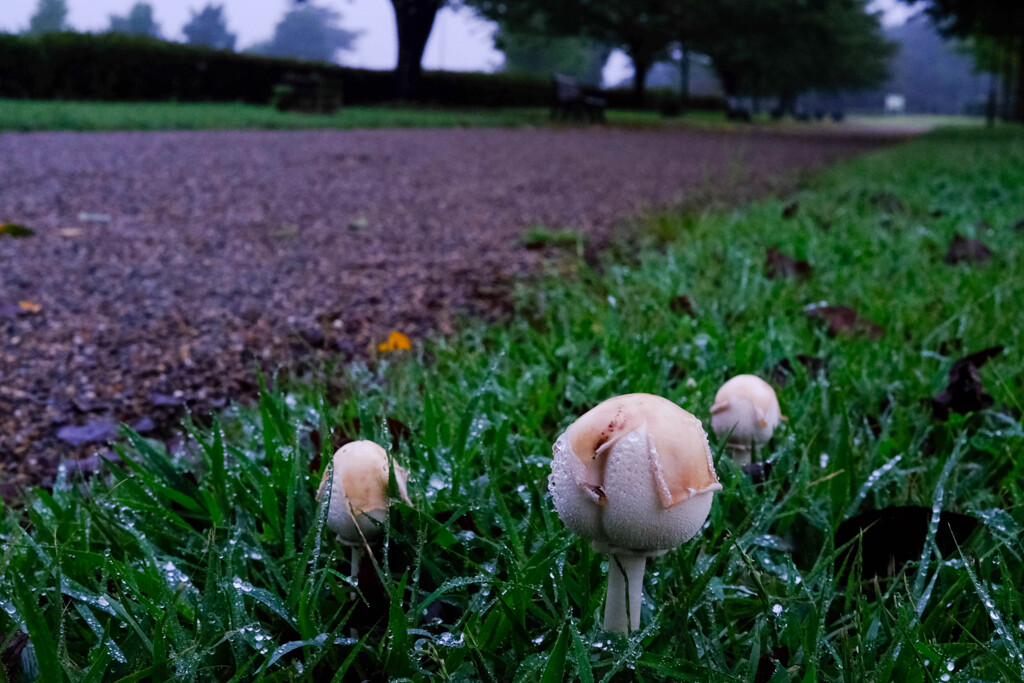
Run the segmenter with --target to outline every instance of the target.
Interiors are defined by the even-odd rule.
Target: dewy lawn
[[[51,491],[36,491],[23,509],[2,511],[0,634],[7,680],[162,680],[475,680],[916,681],[1018,680],[1024,673],[1021,535],[1024,525],[1021,339],[1024,333],[1024,136],[1009,131],[940,133],[830,170],[794,196],[729,211],[665,214],[645,221],[636,244],[617,246],[597,270],[581,263],[521,290],[516,315],[499,327],[470,324],[453,338],[422,341],[364,364],[334,368],[324,387],[290,383],[264,391],[259,407],[237,407],[198,428],[179,454],[130,433],[105,473],[88,481],[65,475]],[[552,443],[575,418],[609,396],[636,391],[664,395],[710,425],[709,407],[721,382],[736,373],[755,373],[774,383],[786,421],[759,455],[764,464],[744,473],[711,436],[720,483],[706,526],[690,543],[648,563],[640,630],[626,637],[601,632],[607,559],[566,530],[554,511],[547,487]],[[362,437],[380,442],[408,472],[411,505],[393,504],[380,542],[352,573],[348,549],[336,543],[313,496],[337,440]],[[991,347],[985,361],[955,361]]]

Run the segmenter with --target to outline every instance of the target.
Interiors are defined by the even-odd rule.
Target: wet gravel
[[[254,367],[272,368],[364,354],[396,328],[412,337],[449,332],[458,314],[500,314],[509,285],[538,266],[545,252],[524,248],[522,234],[531,225],[576,229],[599,245],[628,217],[648,207],[670,205],[713,194],[741,199],[794,183],[799,173],[894,141],[883,135],[720,133],[596,129],[412,130],[297,132],[40,133],[0,135],[0,223],[20,223],[36,231],[28,238],[0,237],[0,494],[9,498],[27,483],[49,483],[59,461],[92,457],[123,420],[156,437],[169,437],[186,404],[199,412],[254,395]]]

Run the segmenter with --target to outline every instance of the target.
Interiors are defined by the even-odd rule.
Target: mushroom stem
[[[736,464],[741,467],[752,463],[752,447],[748,445],[728,444],[727,446],[727,450]]]
[[[357,582],[358,578],[361,555],[361,548],[357,546],[352,546],[350,549],[350,578],[353,582]]]
[[[639,629],[643,579],[645,571],[646,555],[610,554],[609,576],[604,619],[604,631],[626,634]]]

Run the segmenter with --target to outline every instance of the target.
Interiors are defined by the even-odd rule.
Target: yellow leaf
[[[407,350],[411,349],[411,341],[407,336],[397,331],[392,331],[389,336],[387,341],[378,346],[378,351],[385,352],[400,350]]]
[[[19,307],[23,310],[27,312],[35,314],[41,312],[41,306],[31,301],[27,300],[19,301]]]

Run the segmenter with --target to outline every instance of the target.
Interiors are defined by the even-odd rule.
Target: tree
[[[288,11],[276,26],[274,35],[269,43],[262,44],[252,50],[269,55],[329,62],[333,61],[338,50],[352,50],[359,33],[340,28],[341,14],[331,9],[303,3],[296,3],[294,7]]]
[[[639,105],[644,102],[646,76],[651,65],[667,48],[674,38],[672,22],[674,0],[566,0],[558,2],[543,0],[464,0],[483,16],[497,21],[513,30],[540,35],[559,36],[575,35],[589,37],[605,45],[622,48],[631,58],[634,68],[634,101]]]
[[[495,47],[505,53],[504,73],[521,73],[541,77],[549,77],[557,73],[568,75],[584,83],[599,86],[602,80],[602,72],[611,50],[591,39],[575,36],[555,37],[515,32],[501,27],[495,37]]]
[[[237,35],[228,32],[225,19],[223,15],[223,6],[208,4],[199,12],[192,11],[192,17],[182,30],[189,44],[206,46],[218,49],[234,50]]]
[[[413,99],[418,95],[422,73],[422,57],[438,11],[444,4],[446,0],[391,0],[395,12],[398,43],[398,54],[395,75],[394,91],[397,99]]]
[[[1013,60],[1005,58],[1009,55],[1005,49],[1016,52],[1016,93],[1012,118],[1019,122],[1024,122],[1024,69],[1019,65],[1024,65],[1024,4],[1017,0],[933,0],[927,10],[944,34],[962,37],[990,37],[1004,47],[1004,64],[1012,64]]]
[[[28,31],[29,34],[40,34],[67,30],[66,18],[68,12],[65,0],[39,0],[36,11],[31,18]]]
[[[896,48],[883,35],[877,16],[866,12],[864,0],[734,0],[716,5],[714,21],[708,23],[709,30],[697,43],[699,50],[710,56],[727,95],[779,96],[783,110],[794,110],[797,95],[812,90],[828,93],[868,88],[885,80],[888,74],[888,64]]]
[[[155,38],[160,38],[160,28],[154,19],[152,6],[144,2],[137,2],[125,16],[114,15],[110,16],[108,32],[147,36]]]

